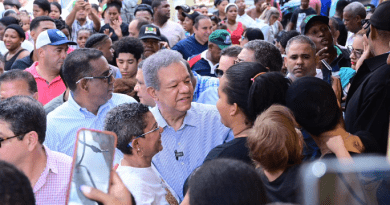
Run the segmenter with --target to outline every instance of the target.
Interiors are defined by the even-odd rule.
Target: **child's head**
[[[26,32],[30,30],[30,17],[27,15],[21,15],[20,18],[20,24],[24,32]]]
[[[77,43],[80,49],[81,48],[85,48],[85,44],[88,38],[92,35],[92,31],[86,28],[81,28],[77,33]]]

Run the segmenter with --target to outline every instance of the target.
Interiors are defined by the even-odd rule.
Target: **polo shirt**
[[[223,125],[220,120],[220,115],[216,107],[217,106],[208,105],[192,102],[191,107],[187,112],[181,127],[176,131],[169,125],[161,114],[158,106],[151,109],[151,111],[159,125],[164,129],[161,135],[163,150],[156,154],[152,160],[156,168],[163,178],[177,194],[182,201],[183,199],[183,186],[186,179],[193,171],[193,170],[202,165],[204,160],[211,149],[234,138],[231,130]],[[177,157],[175,153],[182,152],[183,156]]]
[[[175,50],[179,52],[183,55],[183,59],[187,60],[191,56],[199,54],[208,49],[208,43],[206,43],[203,45],[202,45],[196,40],[195,35],[195,33],[187,38],[180,41],[174,46],[173,45],[172,50]]]
[[[66,88],[64,83],[59,75],[49,83],[44,78],[39,75],[36,69],[36,66],[38,66],[38,62],[35,62],[30,68],[26,69],[26,71],[31,73],[36,81],[38,89],[38,94],[39,96],[38,101],[42,103],[44,105],[50,101],[64,92]]]
[[[32,58],[33,58],[33,54],[34,50],[30,53],[30,55],[20,59],[16,60],[11,67],[11,70],[16,69],[25,70],[25,69],[30,67],[34,62]]]
[[[201,59],[197,62],[191,67],[192,71],[194,71],[200,75],[204,76],[208,76],[215,77],[214,70],[215,69],[211,69],[215,67],[215,66],[211,61],[207,59],[206,55],[208,50],[206,50],[201,53]],[[193,57],[195,57],[196,56],[192,56],[190,59]]]

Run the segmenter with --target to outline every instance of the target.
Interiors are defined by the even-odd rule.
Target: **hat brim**
[[[139,38],[140,40],[147,39],[155,39],[160,41],[163,40],[159,37],[150,35],[147,35],[143,36]]]
[[[62,41],[53,42],[55,43],[46,44],[49,45],[56,46],[65,44],[72,45],[77,45],[77,43],[72,41],[66,40],[60,40]]]
[[[322,16],[318,15],[313,17],[306,23],[305,28],[303,32],[304,32],[303,34],[301,29],[301,32],[304,36],[311,27],[314,22],[321,22],[329,26],[329,18],[325,16]]]
[[[220,49],[222,50],[226,48],[232,46],[230,45],[219,45],[217,44]]]

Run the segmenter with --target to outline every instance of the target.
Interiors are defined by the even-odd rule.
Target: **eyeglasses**
[[[221,78],[224,73],[224,71],[222,70],[217,67],[217,68],[214,69],[215,75],[219,78]]]
[[[107,80],[107,83],[110,84],[113,76],[113,72],[111,68],[109,71],[109,74],[107,76],[91,77],[84,77],[78,80],[76,83],[77,84],[81,82],[81,80],[86,79],[92,80],[93,79],[100,79]]]
[[[368,39],[370,32],[370,27],[371,23],[370,23],[369,19],[365,19],[361,20],[362,25],[363,29],[367,30],[366,31],[366,35]]]
[[[22,135],[11,136],[13,137],[0,138],[0,149],[1,147],[1,142],[3,142],[3,141],[18,137],[25,135],[26,134],[20,134]]]
[[[136,139],[140,138],[148,134],[156,131],[160,129],[161,128],[157,125],[155,126],[158,126],[154,129],[150,131],[140,135],[131,140],[131,142],[126,146],[129,147],[134,147],[132,145],[132,141]]]
[[[355,49],[351,46],[347,46],[347,51],[348,49],[349,53],[353,54],[352,53],[357,57],[355,58],[360,58],[363,53],[363,52],[364,51]]]

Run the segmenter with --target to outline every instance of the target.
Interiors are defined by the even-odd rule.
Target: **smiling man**
[[[129,103],[136,102],[132,97],[122,94],[113,93],[115,79],[107,61],[100,50],[92,49],[77,49],[68,55],[65,61],[61,72],[64,80],[70,89],[70,93],[67,101],[53,111],[48,114],[47,119],[47,127],[45,144],[52,150],[66,154],[73,157],[76,133],[81,128],[86,128],[98,130],[103,130],[105,117],[110,109],[120,104],[128,102]],[[119,158],[121,153],[119,152],[115,155]]]
[[[157,169],[164,179],[174,190],[182,201],[183,195],[182,190],[184,182],[194,169],[201,165],[210,150],[216,146],[232,139],[232,136],[228,134],[230,130],[221,123],[219,113],[215,106],[202,104],[191,102],[193,97],[194,89],[192,85],[191,78],[186,66],[183,62],[181,54],[176,51],[163,49],[145,60],[142,69],[148,93],[154,100],[157,106],[150,109],[159,125],[164,128],[162,135],[164,149],[154,156],[153,162]]]
[[[30,68],[26,69],[26,71],[31,73],[34,77],[37,83],[39,97],[39,101],[44,105],[54,98],[58,96],[64,92],[66,88],[60,76],[59,76],[61,67],[67,55],[68,45],[77,45],[75,42],[69,41],[65,35],[61,31],[57,29],[50,29],[40,33],[37,39],[36,45],[36,49],[37,55],[39,60],[34,63]]]

